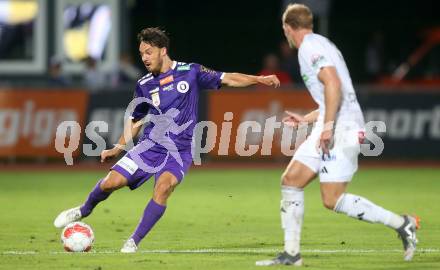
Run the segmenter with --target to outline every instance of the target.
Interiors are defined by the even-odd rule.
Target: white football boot
[[[78,206],[79,207],[72,208],[64,211],[59,214],[56,218],[54,222],[54,226],[57,228],[62,228],[71,223],[77,221],[81,220],[82,216],[81,215],[80,207]]]
[[[398,234],[402,241],[404,250],[404,260],[407,261],[413,260],[412,259],[416,250],[416,246],[418,242],[416,236],[416,232],[420,227],[420,218],[416,216],[403,215],[404,223],[401,227],[396,230]]]
[[[303,262],[300,253],[298,253],[294,256],[291,255],[286,252],[285,252],[278,254],[278,256],[272,259],[259,261],[256,262],[256,266],[268,266],[281,265],[285,265],[302,266]]]
[[[132,238],[129,238],[124,244],[120,251],[122,253],[134,253],[136,252],[138,248],[135,242]]]

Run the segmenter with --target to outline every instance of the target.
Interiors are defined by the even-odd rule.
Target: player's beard
[[[151,73],[155,74],[156,74],[156,75],[161,73],[163,65],[163,61],[164,62],[162,58],[160,57],[157,61],[156,69]]]
[[[151,64],[150,67],[149,73],[150,72],[155,75],[158,75],[160,73],[162,66],[163,61],[158,60],[157,64],[153,66]]]

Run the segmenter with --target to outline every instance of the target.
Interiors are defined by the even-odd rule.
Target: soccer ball
[[[91,250],[94,239],[94,234],[90,226],[82,222],[74,222],[67,225],[63,230],[61,236],[61,240],[63,244],[65,250],[69,252],[87,252]]]

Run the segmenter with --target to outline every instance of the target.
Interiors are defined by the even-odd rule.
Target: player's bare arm
[[[117,144],[111,149],[107,149],[101,152],[101,162],[103,162],[107,160],[108,159],[118,156],[123,150],[127,142],[126,139],[132,139],[137,136],[137,135],[141,129],[142,125],[142,121],[136,121],[132,119],[129,119],[126,123],[124,130],[124,134],[121,135],[119,139]]]
[[[260,76],[249,75],[240,73],[225,73],[223,78],[222,80],[222,84],[231,87],[245,87],[253,85],[260,83],[268,86],[272,86],[276,88],[280,86],[280,82],[276,75]]]
[[[341,102],[341,83],[336,70],[334,66],[329,66],[321,69],[318,75],[318,79],[323,83],[324,87],[325,112],[324,117],[324,129],[320,136],[319,146],[325,154],[329,154],[329,149],[332,148],[334,127],[333,127],[335,122],[337,113],[339,109]]]
[[[286,111],[284,112],[288,115],[281,120],[287,125],[296,128],[300,123],[304,123],[308,124],[312,123],[316,121],[319,115],[319,111],[320,110],[316,109],[305,115],[301,115],[297,113]]]

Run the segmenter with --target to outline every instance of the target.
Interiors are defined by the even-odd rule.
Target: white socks
[[[381,223],[389,227],[394,229],[398,229],[404,222],[404,218],[381,207],[362,197],[344,192],[338,200],[334,209],[334,211],[339,213],[343,213],[351,217],[373,223]]]
[[[303,189],[287,186],[282,186],[281,215],[281,219],[282,227],[284,230],[284,250],[288,253],[293,256],[299,253],[301,229],[302,227],[304,212],[304,193]]]
[[[303,189],[287,186],[282,186],[281,215],[281,223],[284,230],[284,250],[293,256],[300,252],[300,244],[301,232],[304,214],[304,193]],[[343,213],[351,217],[373,223],[381,223],[391,228],[396,229],[400,228],[403,225],[404,221],[403,217],[398,215],[383,208],[362,197],[344,192],[338,200],[334,209],[335,212],[339,213]]]

